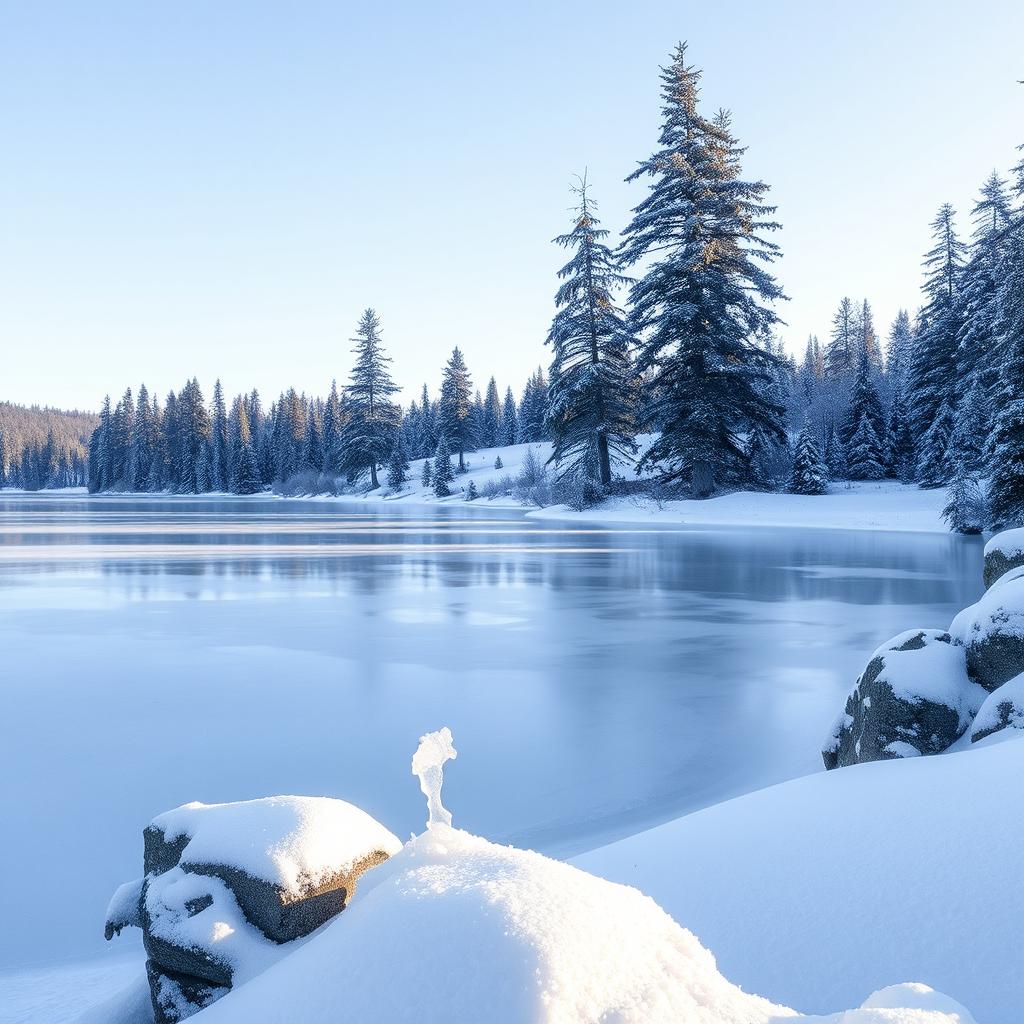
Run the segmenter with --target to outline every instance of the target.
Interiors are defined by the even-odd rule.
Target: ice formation
[[[418,747],[412,759],[412,773],[418,777],[421,790],[427,799],[428,811],[427,827],[430,828],[437,824],[450,826],[452,822],[452,814],[441,803],[441,790],[443,782],[443,767],[445,762],[457,757],[451,732],[447,726],[439,730],[422,736]]]

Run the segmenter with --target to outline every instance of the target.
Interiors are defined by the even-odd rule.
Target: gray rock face
[[[986,546],[984,561],[984,581],[986,588],[991,587],[995,582],[1012,569],[1024,566],[1024,529],[1003,531],[991,539]]]
[[[1013,568],[1001,576],[978,602],[961,612],[954,620],[950,630],[965,645],[967,652],[967,670],[973,680],[991,692],[1024,671],[1024,568]]]
[[[155,1024],[177,1024],[208,1006],[227,993],[230,989],[209,983],[202,979],[175,973],[164,968],[150,959],[146,961],[146,969],[151,995]]]
[[[986,694],[967,678],[964,649],[947,633],[934,630],[918,630],[901,634],[878,649],[857,681],[821,752],[827,770],[863,762],[939,753],[963,734]]]

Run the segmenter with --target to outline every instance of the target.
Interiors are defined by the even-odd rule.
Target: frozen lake
[[[575,852],[731,796],[821,768],[818,745],[874,645],[913,626],[943,626],[981,591],[981,543],[951,536],[778,529],[646,529],[534,522],[517,512],[463,506],[423,509],[307,501],[0,497],[0,904],[0,967],[100,953],[103,913],[113,887],[141,872],[141,828],[155,813],[193,799],[211,802],[280,793],[337,795],[361,805],[403,837],[424,825],[424,802],[408,765],[420,734],[449,724],[460,756],[445,774],[445,802],[459,827],[559,854]]]

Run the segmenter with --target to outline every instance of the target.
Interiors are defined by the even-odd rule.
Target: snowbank
[[[645,891],[713,951],[725,976],[774,1000],[821,1013],[853,1003],[881,982],[916,978],[963,1001],[983,1024],[1018,1024],[1024,1014],[1024,977],[1018,967],[1024,935],[1024,891],[1019,883],[1019,856],[1024,844],[1024,818],[1017,811],[1013,796],[1024,773],[1024,741],[991,739],[962,752],[908,760],[878,761],[802,778],[721,804],[576,858],[577,866]],[[898,1018],[849,1016],[839,1020],[863,1022]]]
[[[986,545],[984,551],[985,565],[984,576],[986,586],[990,586],[1009,570],[1024,565],[1024,529],[1014,529],[1002,532],[992,537]]]

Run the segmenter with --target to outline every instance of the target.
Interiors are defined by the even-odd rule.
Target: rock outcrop
[[[827,769],[868,761],[940,753],[963,734],[986,697],[985,692],[967,678],[964,649],[947,633],[931,630],[917,630],[901,634],[877,649],[848,697],[844,711],[837,720],[822,752]]]
[[[969,729],[972,742],[1003,729],[1024,727],[1024,645],[1024,528],[995,536],[986,546],[984,575],[987,590],[980,600],[956,616],[948,632],[921,630],[907,632],[882,645],[874,654],[853,688],[821,751],[825,766],[831,769],[866,761],[941,753]]]
[[[129,925],[142,928],[151,998],[157,1024],[176,1024],[281,959],[287,943],[306,935],[341,912],[352,898],[359,875],[401,849],[401,841],[366,813],[343,801],[324,798],[278,797],[232,804],[190,804],[156,817],[144,831],[144,878],[119,887],[108,909],[105,933],[109,939]]]

